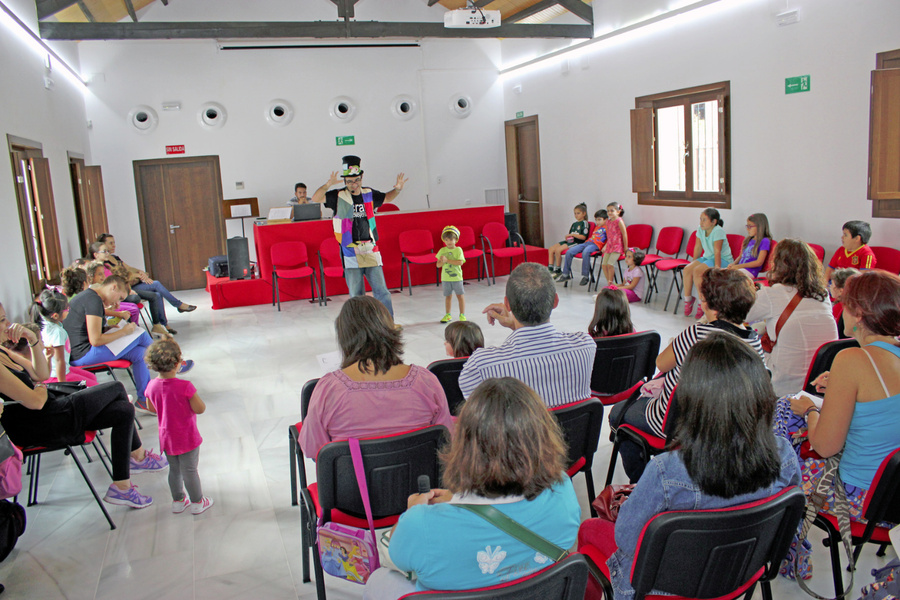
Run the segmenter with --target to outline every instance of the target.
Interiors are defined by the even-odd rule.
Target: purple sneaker
[[[192,359],[188,359],[183,361],[182,365],[178,368],[177,374],[182,374],[186,373],[192,369],[194,365],[194,361]]]
[[[130,469],[131,473],[138,473],[162,470],[169,466],[166,459],[159,454],[154,454],[151,450],[147,450],[144,459],[141,461],[137,461],[132,457],[130,460]]]
[[[120,490],[115,484],[111,484],[104,497],[104,501],[111,504],[127,506],[138,509],[145,508],[151,505],[153,501],[151,497],[140,494],[137,490],[137,486],[133,485],[127,490]]]

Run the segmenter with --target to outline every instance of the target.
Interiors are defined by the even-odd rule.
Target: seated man
[[[590,379],[597,344],[586,332],[564,333],[549,323],[550,314],[559,302],[552,277],[546,268],[536,263],[523,263],[514,269],[506,284],[506,296],[502,304],[492,304],[484,310],[491,325],[497,322],[513,331],[500,346],[477,349],[467,360],[459,378],[460,389],[466,399],[483,380],[496,377],[513,377],[525,383],[537,392],[549,408],[584,399],[590,397]]]
[[[290,206],[306,204],[310,201],[307,196],[307,186],[303,183],[297,183],[295,186],[294,196],[289,199],[286,203],[286,205]]]

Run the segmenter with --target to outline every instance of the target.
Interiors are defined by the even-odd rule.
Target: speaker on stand
[[[248,239],[245,237],[234,237],[226,240],[227,247],[228,269],[229,279],[234,280],[249,279],[252,277],[250,268]]]

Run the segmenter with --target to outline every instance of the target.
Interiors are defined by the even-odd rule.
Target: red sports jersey
[[[863,245],[855,251],[849,253],[842,247],[837,250],[830,261],[829,265],[832,269],[845,268],[855,268],[861,270],[865,270],[875,268],[876,260],[874,253],[868,245]]]

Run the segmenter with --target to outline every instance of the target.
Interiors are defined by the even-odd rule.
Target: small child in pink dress
[[[192,514],[200,515],[213,505],[213,500],[203,495],[198,473],[199,449],[202,439],[196,425],[196,415],[204,412],[206,408],[192,383],[175,377],[182,363],[180,347],[173,339],[163,339],[155,342],[147,349],[145,360],[148,366],[159,373],[158,377],[150,381],[145,391],[146,400],[155,407],[158,418],[160,446],[167,456],[170,467],[168,481],[173,500],[172,513],[181,513],[190,505]]]

